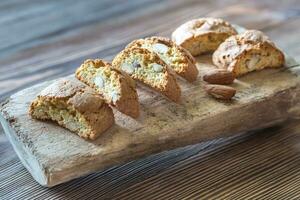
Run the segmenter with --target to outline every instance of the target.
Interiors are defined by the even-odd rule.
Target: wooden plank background
[[[2,0],[0,4],[0,95],[1,101],[16,91],[42,81],[52,79],[73,73],[76,67],[85,59],[98,57],[110,60],[131,40],[152,35],[168,36],[179,25],[189,19],[205,16],[221,17],[250,29],[259,29],[264,31],[286,52],[300,61],[300,0],[275,1],[271,0],[254,0],[250,1],[228,0],[204,1],[188,0],[184,1],[176,0],[134,0],[130,1],[114,0],[88,0],[84,1],[76,0]],[[0,199],[194,199],[260,199],[264,197],[271,199],[300,199],[300,122],[295,120],[286,124],[236,138],[221,139],[163,153],[87,176],[50,189],[43,188],[36,183],[22,165],[0,129]]]

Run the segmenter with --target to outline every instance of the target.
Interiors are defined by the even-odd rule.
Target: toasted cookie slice
[[[118,70],[112,68],[111,64],[102,60],[98,59],[92,60],[87,60],[77,69],[76,74],[77,79],[78,79],[94,89],[103,96],[106,102],[117,108],[121,112],[134,118],[139,117],[139,106],[138,97],[136,89],[135,82],[131,77],[124,73],[123,74]]]
[[[187,22],[178,27],[172,34],[172,39],[176,44],[181,46],[189,51],[193,56],[197,56],[204,53],[212,52],[227,38],[232,35],[237,34],[237,31],[233,28],[231,24],[221,19],[215,18],[198,18],[200,19],[195,19]]]
[[[115,57],[112,63],[114,67],[123,71],[129,74],[133,79],[138,80],[150,87],[160,92],[173,101],[178,102],[180,98],[181,92],[180,88],[175,79],[174,75],[170,73],[168,68],[164,61],[160,59],[160,57],[155,53],[143,48],[135,47],[130,48],[126,48]]]
[[[114,124],[114,116],[112,110],[104,101],[99,94],[97,94],[90,88],[76,80],[61,80],[52,84],[43,90],[34,101],[30,105],[29,113],[33,118],[41,120],[51,120],[56,122],[60,125],[76,133],[83,138],[93,140],[95,139]]]
[[[214,53],[213,56],[213,63],[220,68],[224,68],[232,72],[237,76],[245,74],[252,71],[259,70],[263,69],[267,67],[279,67],[283,65],[285,61],[284,54],[276,47],[274,43],[269,40],[268,37],[261,32],[256,30],[248,30],[243,33],[238,35],[232,36],[224,41]]]
[[[198,73],[198,71],[195,64],[195,60],[193,56],[186,50],[180,46],[176,45],[174,42],[167,38],[160,37],[154,36],[155,37],[151,37],[143,39],[136,40],[127,45],[127,48],[130,48],[134,46],[145,48],[149,50],[150,51],[157,53],[162,60],[173,69],[176,73],[184,78],[190,82],[192,82],[196,80]]]

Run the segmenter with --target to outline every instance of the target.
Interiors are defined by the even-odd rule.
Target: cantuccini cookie
[[[227,38],[232,35],[238,34],[237,32],[231,24],[221,19],[215,18],[198,18],[200,19],[195,19],[187,22],[178,27],[172,34],[172,39],[176,44],[181,46],[189,51],[193,56],[197,56],[204,53],[212,52]]]
[[[139,104],[138,97],[136,89],[135,81],[131,77],[124,73],[121,73],[121,71],[112,68],[111,64],[103,60],[97,59],[94,60],[90,59],[84,62],[76,71],[76,77],[81,81],[94,89],[103,96],[106,102],[115,107],[121,112],[134,118],[139,117]]]
[[[278,67],[283,66],[285,61],[284,54],[276,47],[274,43],[270,41],[268,37],[260,31],[254,30],[248,30],[243,33],[230,37],[223,42],[213,54],[213,62],[216,66],[220,68],[224,68],[232,72],[237,76],[245,74],[252,71],[259,70],[269,67]]]
[[[135,46],[148,49],[150,51],[157,53],[162,60],[173,69],[176,73],[184,78],[190,82],[192,82],[196,80],[198,73],[198,71],[195,64],[195,60],[193,56],[186,50],[180,46],[176,45],[174,42],[167,38],[154,36],[148,38],[135,40],[128,45],[127,44],[127,48],[130,48]]]
[[[51,120],[56,122],[60,125],[76,133],[83,138],[93,140],[95,139],[114,124],[114,116],[112,110],[104,101],[99,94],[97,94],[90,88],[76,80],[68,80],[60,80],[52,84],[43,90],[34,101],[30,105],[29,113],[33,118],[41,120]]]
[[[134,79],[139,81],[163,94],[171,100],[179,103],[181,92],[180,88],[174,76],[169,70],[165,62],[155,53],[148,50],[144,48],[136,47],[126,48],[115,57],[112,63],[114,67],[123,71],[130,75]]]

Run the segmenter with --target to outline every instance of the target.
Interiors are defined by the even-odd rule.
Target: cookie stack
[[[175,74],[177,74],[191,83],[197,79],[198,71],[195,65],[195,60],[188,51],[166,38],[158,37],[149,38],[136,40],[131,43],[114,58],[112,64],[100,59],[88,59],[76,70],[75,77],[80,81],[63,79],[54,83],[42,91],[35,101],[30,106],[29,113],[33,118],[43,120],[51,120],[56,122],[60,125],[76,133],[81,137],[87,139],[94,140],[102,133],[113,125],[114,121],[114,116],[111,107],[113,107],[124,114],[134,118],[139,117],[139,103],[135,80],[140,82],[165,96],[170,100],[176,102],[180,102],[181,91],[176,79]]]
[[[284,64],[284,54],[260,31],[251,30],[238,34],[234,27],[223,19],[207,18],[202,18],[189,21],[177,28],[172,35],[172,40],[156,36],[133,41],[113,59],[112,63],[100,59],[86,60],[76,71],[74,80],[61,79],[43,90],[30,106],[29,113],[33,118],[43,120],[51,120],[79,135],[83,138],[93,140],[95,139],[114,124],[114,115],[111,107],[128,116],[136,119],[140,114],[138,95],[136,88],[137,81],[159,93],[176,103],[180,102],[181,90],[176,78],[180,77],[189,82],[194,82],[198,76],[198,71],[194,57],[199,55],[213,52],[212,60],[216,68],[200,75],[205,83],[205,90],[214,97],[220,99],[231,99],[235,94],[235,89],[229,86],[225,86],[233,83],[235,78],[252,71],[259,70],[269,67],[278,67]]]

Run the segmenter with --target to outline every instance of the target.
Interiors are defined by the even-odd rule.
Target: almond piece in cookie
[[[115,57],[112,63],[114,67],[127,73],[134,79],[139,81],[163,94],[171,100],[175,102],[179,102],[181,93],[180,87],[179,87],[173,74],[169,72],[168,68],[164,61],[160,59],[160,57],[155,53],[143,48],[135,47],[130,48],[126,48]]]
[[[162,60],[173,69],[176,73],[184,78],[190,82],[192,82],[196,80],[198,73],[198,71],[195,64],[195,60],[193,56],[186,50],[180,46],[176,45],[174,42],[167,38],[154,36],[149,38],[134,40],[136,41],[131,42],[126,48],[130,48],[135,46],[148,49],[150,51],[157,53]]]
[[[99,94],[97,94],[90,88],[76,80],[60,80],[55,82],[43,90],[34,101],[30,105],[29,113],[33,118],[41,120],[51,120],[68,129],[73,132],[77,133],[81,138],[93,140],[95,139],[114,124],[114,116],[112,110],[104,101]]]
[[[254,30],[248,30],[243,33],[238,35],[232,36],[225,40],[213,54],[213,62],[216,66],[220,68],[224,68],[232,72],[237,76],[240,76],[247,73],[252,71],[261,70],[268,67],[273,68],[279,67],[283,66],[285,61],[284,54],[276,47],[274,43],[270,41],[268,37],[260,31]]]
[[[117,108],[121,112],[134,118],[139,117],[139,104],[138,97],[136,89],[135,81],[131,77],[124,73],[123,74],[118,70],[112,68],[111,64],[103,60],[97,59],[93,60],[89,59],[84,62],[76,71],[76,78],[94,89],[101,94],[107,103]]]
[[[212,52],[227,38],[232,35],[237,34],[237,31],[233,28],[231,24],[221,19],[215,18],[200,18],[198,19],[191,20],[183,24],[176,29],[172,34],[172,39],[176,44],[181,46],[189,51],[193,56],[197,56],[204,53]]]

